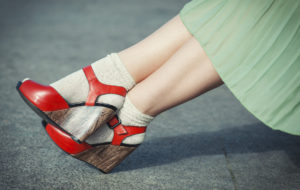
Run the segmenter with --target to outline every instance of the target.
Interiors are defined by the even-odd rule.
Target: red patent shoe
[[[117,117],[115,117],[109,121],[107,125],[113,132],[113,136],[111,142],[100,143],[94,142],[93,144],[85,142],[81,144],[76,143],[69,135],[58,128],[50,124],[43,122],[46,131],[52,140],[63,150],[70,155],[78,159],[88,163],[96,167],[105,173],[109,172],[118,165],[132,152],[140,145],[138,144],[125,144],[125,139],[131,137],[131,139],[135,135],[144,134],[146,130],[146,127],[127,126],[123,126],[119,121]]]
[[[97,79],[91,66],[86,66],[83,70],[88,81],[89,85],[89,93],[86,101],[81,104],[71,105],[52,87],[39,84],[31,80],[26,80],[17,84],[17,89],[23,99],[31,108],[47,122],[61,129],[72,138],[79,143],[83,142],[86,138],[95,132],[101,125],[106,123],[114,116],[117,109],[115,106],[108,104],[100,103],[96,103],[97,98],[102,95],[109,94],[116,94],[125,97],[127,92],[125,88],[118,86],[107,85],[102,83]]]

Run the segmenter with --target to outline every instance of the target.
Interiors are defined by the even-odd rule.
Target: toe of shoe
[[[56,110],[65,109],[69,107],[67,103],[64,99],[53,87],[40,84],[32,80],[28,79],[24,79],[23,81],[18,83],[17,88],[23,98],[25,98],[38,108],[43,111],[52,111]]]

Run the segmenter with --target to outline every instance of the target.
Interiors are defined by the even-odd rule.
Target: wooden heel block
[[[117,146],[109,144],[107,145],[99,145],[77,154],[71,155],[74,157],[81,160],[93,165],[94,166],[98,168],[105,173],[109,172],[123,161],[130,153],[134,151],[137,147]]]

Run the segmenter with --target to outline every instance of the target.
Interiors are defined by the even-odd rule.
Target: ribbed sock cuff
[[[104,58],[97,61],[92,64],[92,67],[98,79],[99,80],[104,83],[112,85],[122,86],[128,90],[129,90],[135,85],[135,81],[134,80],[119,57],[117,53],[111,53]]]
[[[148,126],[148,124],[155,118],[152,116],[148,115],[141,112],[133,105],[128,96],[126,96],[124,104],[119,113],[119,117],[123,125],[134,126]]]

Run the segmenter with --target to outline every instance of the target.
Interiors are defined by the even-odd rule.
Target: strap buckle
[[[113,129],[120,125],[121,124],[121,120],[119,119],[117,115],[113,118],[113,120],[112,119],[110,123],[109,121],[108,124],[109,128]],[[114,119],[115,117],[118,122],[112,125],[111,126],[111,122],[113,122]]]

